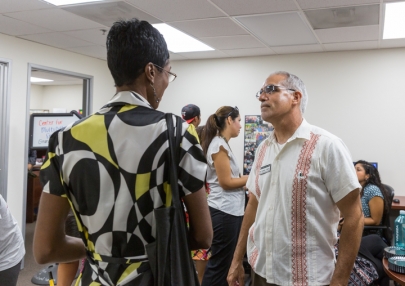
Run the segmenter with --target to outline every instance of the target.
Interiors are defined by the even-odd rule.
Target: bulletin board
[[[77,111],[72,111],[69,113],[34,113],[30,115],[29,149],[47,149],[50,137],[54,132],[59,130],[78,120],[82,117]]]
[[[250,173],[255,156],[256,150],[260,143],[267,138],[268,138],[271,133],[274,129],[270,123],[263,121],[260,115],[246,115],[245,118],[244,146],[244,155],[243,174],[247,175]]]

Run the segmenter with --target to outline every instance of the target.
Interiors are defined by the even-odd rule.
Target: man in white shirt
[[[261,117],[274,126],[274,132],[258,147],[247,185],[250,195],[232,264],[227,277],[229,285],[243,285],[244,273],[242,262],[246,249],[249,262],[252,268],[253,285],[347,285],[360,242],[363,228],[362,212],[359,192],[360,186],[357,179],[350,154],[341,139],[323,129],[309,124],[303,117],[308,98],[304,83],[295,75],[285,72],[276,72],[268,77],[257,96],[261,103]],[[339,255],[336,262],[333,247],[337,240],[336,231],[340,215],[345,218],[340,240]]]

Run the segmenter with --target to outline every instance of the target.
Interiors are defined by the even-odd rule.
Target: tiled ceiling
[[[105,40],[110,26],[117,20],[135,17],[154,23],[166,23],[213,47],[215,51],[182,53],[170,53],[173,60],[203,59],[298,53],[325,52],[332,51],[405,47],[405,39],[391,40],[382,40],[384,12],[384,3],[397,1],[387,0],[107,0],[85,4],[58,7],[39,0],[0,0],[0,33],[89,56],[105,60],[106,56]]]

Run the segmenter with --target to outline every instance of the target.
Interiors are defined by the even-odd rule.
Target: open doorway
[[[88,75],[31,64],[28,64],[27,114],[39,113],[52,114],[70,113],[72,110],[84,116],[90,115],[91,111],[92,95],[93,77]],[[25,233],[26,223],[31,223],[35,221],[38,208],[39,200],[42,190],[39,180],[40,167],[46,154],[46,147],[37,149],[31,147],[29,143],[30,129],[30,116],[27,116],[26,127],[26,143],[25,148],[26,152],[24,165],[27,169],[27,176],[24,177],[24,185],[27,189],[24,193],[24,204],[25,206],[23,216],[23,233]]]

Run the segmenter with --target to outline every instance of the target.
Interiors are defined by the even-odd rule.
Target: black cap
[[[191,123],[195,117],[200,115],[200,108],[197,106],[193,104],[187,104],[189,105],[184,106],[181,111],[182,117],[187,123]]]

